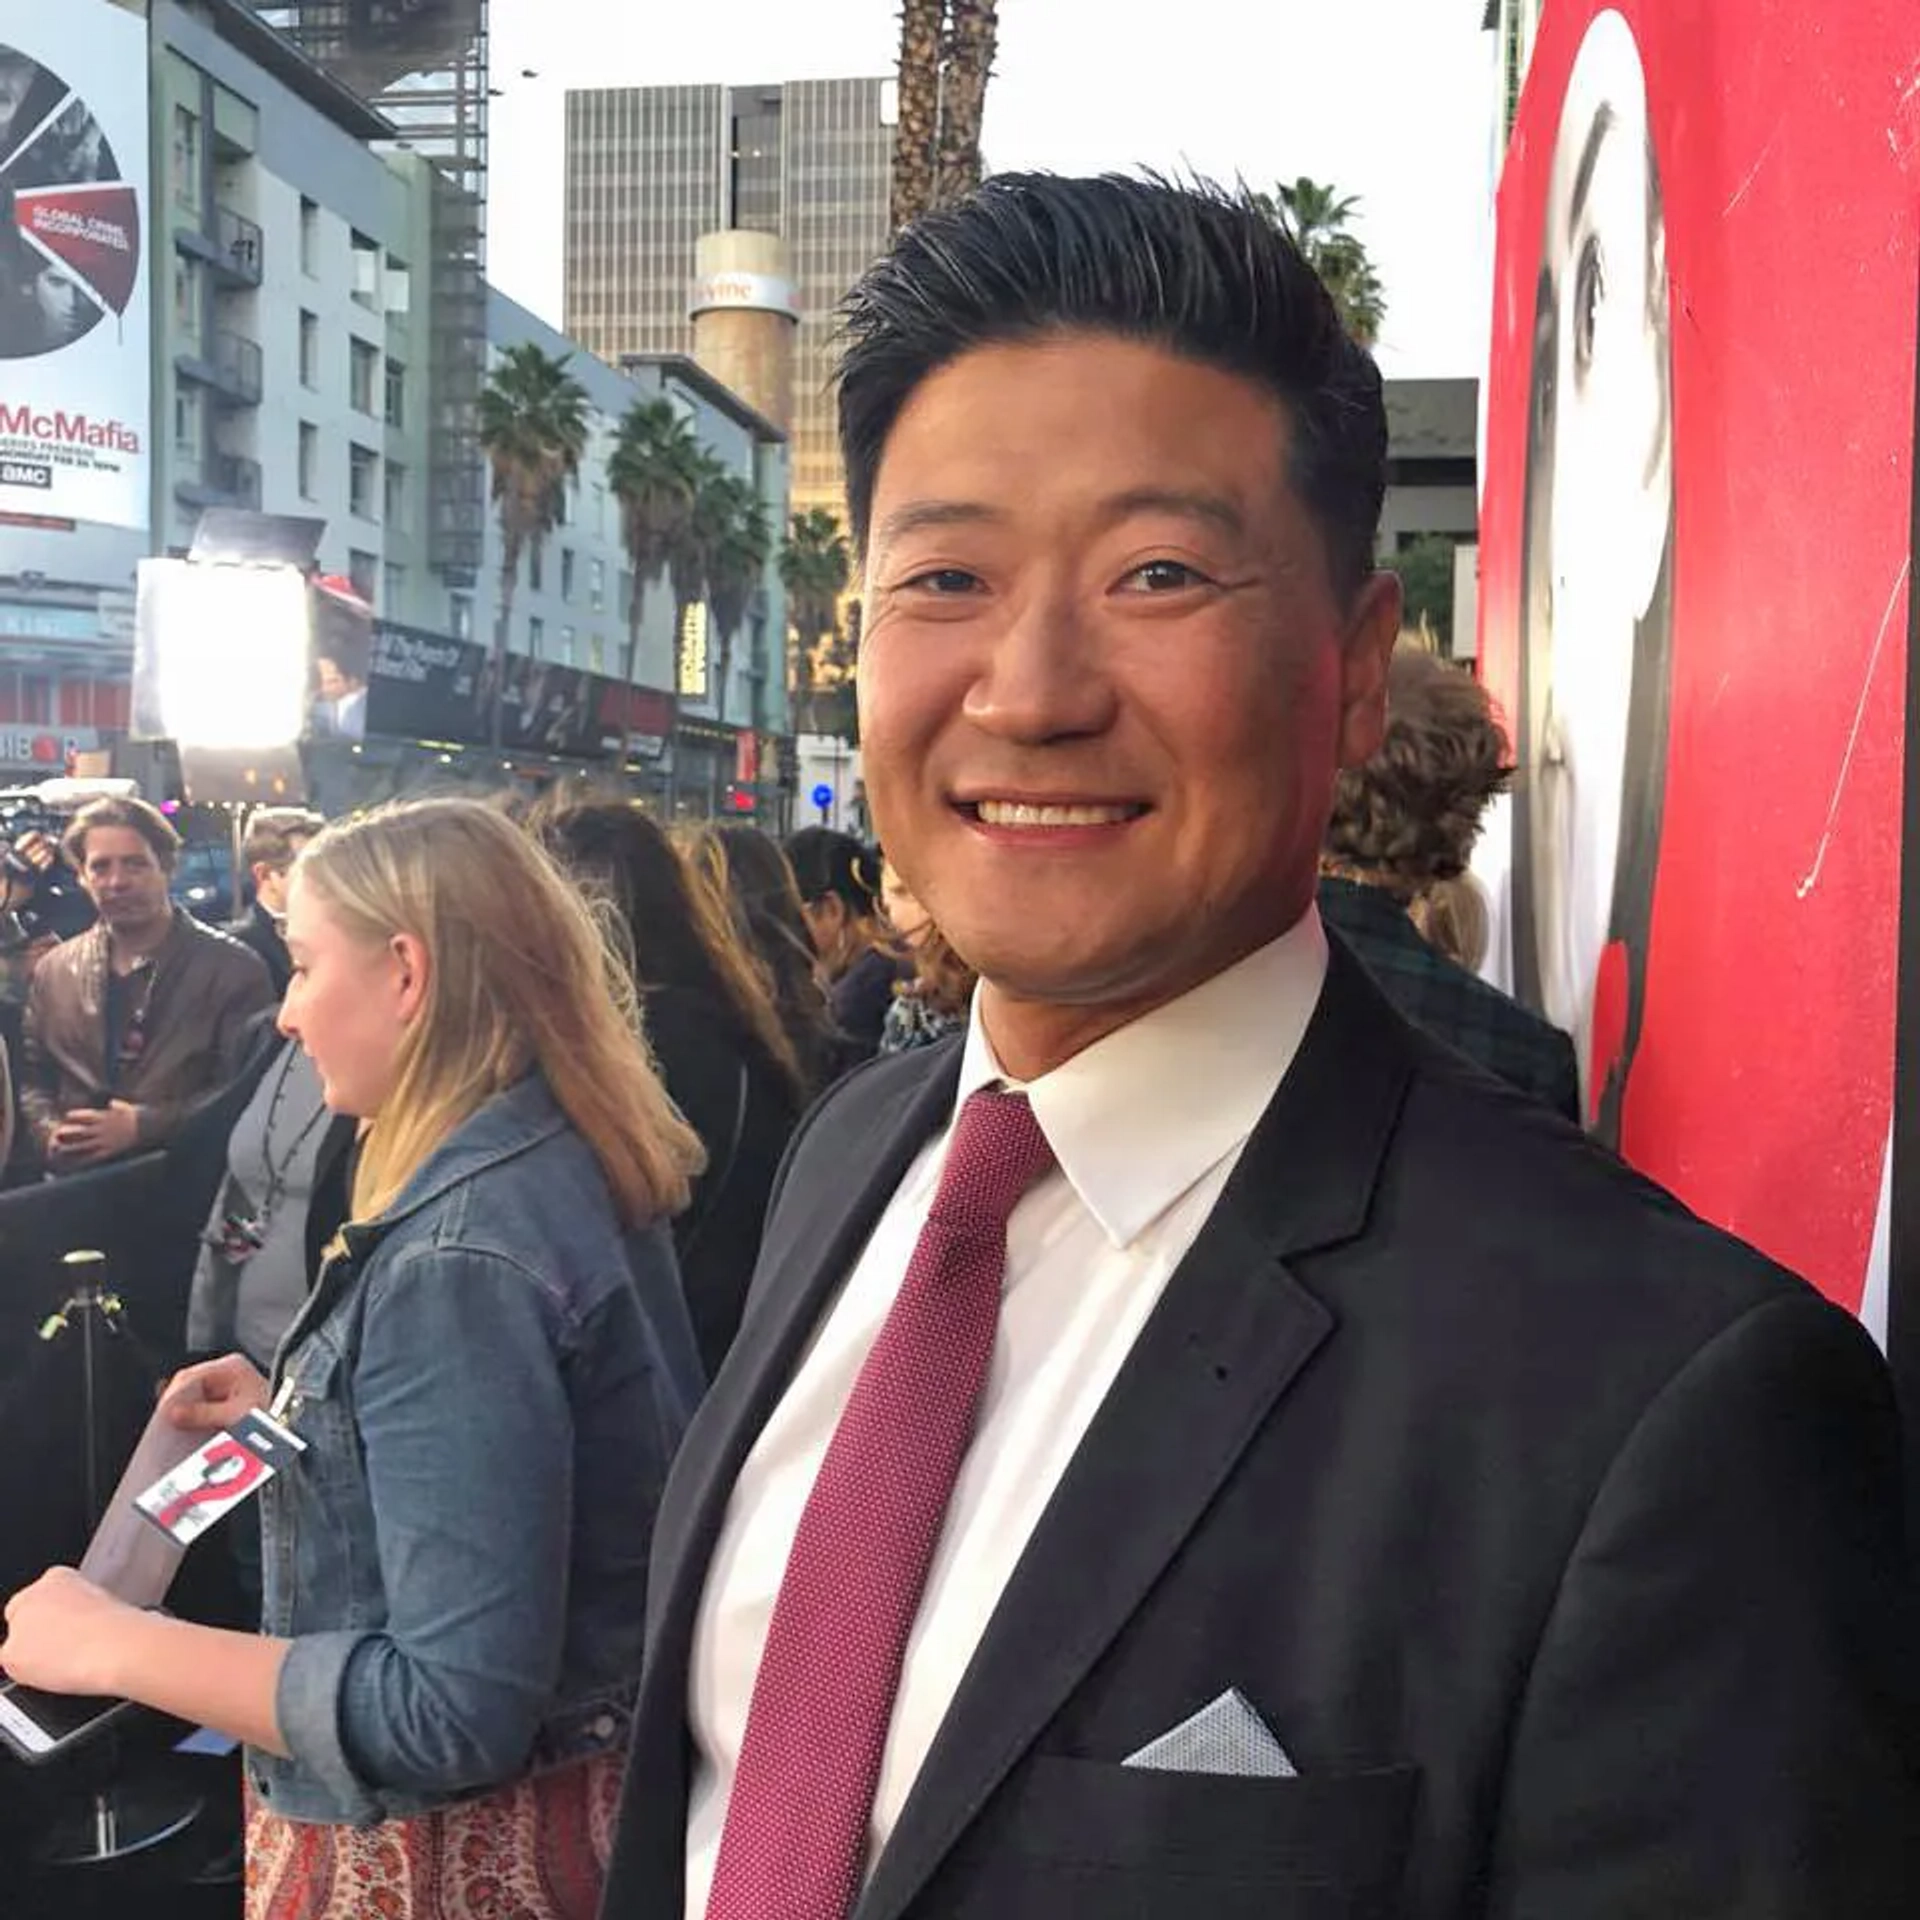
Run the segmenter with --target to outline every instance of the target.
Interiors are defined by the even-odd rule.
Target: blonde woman
[[[482,804],[441,799],[397,807],[322,833],[295,865],[287,930],[295,974],[280,1021],[317,1064],[329,1107],[367,1120],[349,1221],[277,1357],[272,1388],[238,1355],[182,1373],[162,1403],[182,1427],[212,1431],[271,1401],[307,1451],[264,1490],[265,1632],[240,1635],[130,1610],[61,1569],[10,1603],[4,1666],[43,1689],[128,1696],[247,1742],[249,1920],[462,1920],[481,1911],[585,1919],[594,1913],[641,1642],[646,1558],[659,1487],[697,1390],[697,1366],[664,1221],[684,1203],[700,1149],[667,1100],[638,1037],[628,989],[581,901],[521,831]]]

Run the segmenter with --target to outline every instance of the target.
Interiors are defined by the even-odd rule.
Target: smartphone
[[[136,1704],[128,1700],[51,1694],[8,1680],[0,1682],[0,1740],[27,1764],[40,1765],[64,1756],[133,1710]]]

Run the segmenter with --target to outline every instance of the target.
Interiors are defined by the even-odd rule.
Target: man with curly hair
[[[1576,1121],[1581,1118],[1576,1056],[1567,1035],[1485,982],[1443,949],[1427,916],[1453,886],[1462,885],[1486,805],[1511,777],[1509,746],[1486,691],[1469,673],[1404,640],[1389,663],[1387,728],[1381,748],[1370,761],[1340,773],[1326,836],[1318,898],[1322,918],[1345,938],[1401,1013],[1490,1072]]]

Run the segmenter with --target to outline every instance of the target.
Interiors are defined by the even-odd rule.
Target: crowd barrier
[[[196,1226],[167,1155],[156,1152],[103,1168],[0,1193],[0,1594],[10,1593],[51,1563],[75,1560],[92,1529],[85,1494],[81,1327],[47,1337],[51,1322],[74,1288],[63,1255],[85,1249],[105,1256],[104,1286],[124,1304],[124,1320],[119,1332],[96,1326],[96,1436],[103,1461],[123,1461],[150,1412],[156,1383],[181,1357]]]

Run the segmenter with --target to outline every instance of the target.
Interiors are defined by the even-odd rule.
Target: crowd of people
[[[1890,1384],[1856,1322],[1650,1188],[1585,1136],[1571,1044],[1478,979],[1468,852],[1511,756],[1475,681],[1401,634],[1398,584],[1372,567],[1386,452],[1380,381],[1298,254],[1245,199],[1158,183],[1009,175],[909,229],[851,296],[840,406],[854,529],[867,561],[861,740],[880,847],[821,829],[669,828],[620,795],[559,791],[526,808],[434,797],[335,821],[264,813],[247,838],[252,911],[229,937],[170,904],[173,828],[138,800],[88,806],[61,843],[96,924],[34,953],[18,1041],[19,1166],[35,1180],[211,1133],[220,1143],[167,1419],[209,1435],[264,1415],[304,1449],[222,1536],[257,1601],[257,1631],[139,1611],[62,1567],[12,1596],[0,1667],[40,1690],[125,1697],[242,1741],[249,1920],[684,1915],[690,1920],[1328,1913],[1896,1920],[1920,1884],[1920,1666]]]

